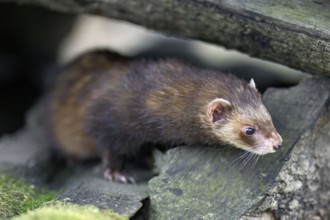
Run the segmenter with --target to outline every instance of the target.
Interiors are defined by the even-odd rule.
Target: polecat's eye
[[[249,136],[251,136],[255,133],[255,129],[251,127],[249,127],[245,129],[245,134]]]

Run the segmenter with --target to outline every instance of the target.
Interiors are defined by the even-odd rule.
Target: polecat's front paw
[[[135,183],[135,179],[131,176],[127,174],[117,170],[111,170],[110,168],[106,168],[104,172],[104,178],[110,181],[112,181],[122,183]]]

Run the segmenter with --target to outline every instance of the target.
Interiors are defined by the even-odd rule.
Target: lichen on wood
[[[262,204],[251,214],[255,216],[261,216],[266,212],[271,212],[275,214],[277,218],[284,220],[297,219],[329,219],[330,215],[330,162],[330,103],[326,106],[326,110],[318,120],[313,128],[304,134],[292,151],[291,157],[282,169],[276,179],[276,184],[271,188]]]

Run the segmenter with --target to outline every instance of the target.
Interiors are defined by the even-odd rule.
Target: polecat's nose
[[[277,151],[283,146],[280,144],[276,145],[274,145],[273,148],[276,152]]]

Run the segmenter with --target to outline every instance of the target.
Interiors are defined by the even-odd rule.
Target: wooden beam
[[[230,49],[237,49],[252,56],[280,63],[310,73],[330,76],[330,2],[326,0],[310,1],[305,0],[299,1],[278,0],[274,1],[242,0],[232,0],[228,1],[212,0],[139,0],[132,1],[128,0],[112,1],[104,0],[11,0],[21,4],[38,4],[57,11],[76,13],[90,13],[124,20],[173,35],[201,40],[224,46]],[[9,2],[9,0],[0,0],[0,2]]]

